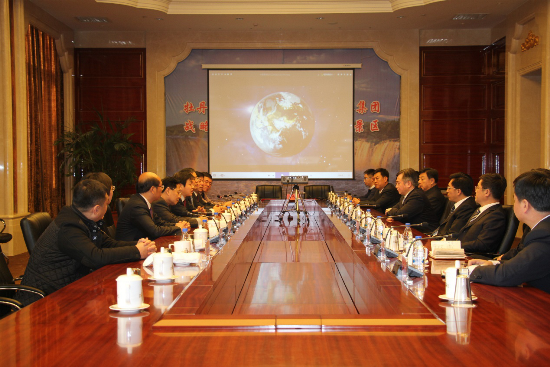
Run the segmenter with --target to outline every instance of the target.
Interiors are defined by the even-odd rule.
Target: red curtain
[[[64,192],[65,188],[63,174],[59,169],[62,159],[58,158],[59,146],[54,146],[54,141],[63,134],[64,129],[63,112],[63,93],[62,72],[55,46],[55,41],[52,37],[30,25],[26,37],[26,48],[28,115],[28,208],[30,212],[47,212],[54,217],[65,203]]]

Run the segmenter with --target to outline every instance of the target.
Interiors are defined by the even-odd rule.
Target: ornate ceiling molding
[[[304,0],[300,1],[278,0],[242,0],[236,1],[218,0],[103,0],[95,0],[99,3],[107,3],[123,5],[139,8],[161,11],[167,14],[291,14],[317,14],[334,13],[338,14],[359,13],[382,13],[393,12],[405,8],[425,5],[446,0],[318,0]]]

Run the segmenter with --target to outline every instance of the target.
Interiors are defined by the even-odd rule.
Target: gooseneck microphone
[[[421,223],[415,224],[411,224],[408,226],[413,227],[425,227],[429,225],[428,222],[423,222]],[[406,226],[408,225],[399,225],[397,226],[392,226],[391,228],[407,227]]]

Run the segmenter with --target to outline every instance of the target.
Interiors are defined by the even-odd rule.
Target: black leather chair
[[[52,221],[51,216],[46,212],[37,212],[30,215],[20,220],[20,224],[25,242],[26,246],[28,250],[29,254],[31,254],[39,238]]]
[[[256,193],[258,197],[258,200],[271,199],[282,199],[282,187],[279,185],[257,185],[256,188]]]
[[[13,298],[17,292],[28,292],[34,295],[37,299],[45,297],[45,293],[39,289],[27,286],[14,284],[16,283],[11,273],[3,256],[0,256],[0,318],[6,316],[11,313],[18,310],[24,306],[21,303]]]
[[[330,185],[306,185],[304,188],[305,198],[308,199],[328,199],[328,196],[329,192],[333,191],[333,187]]]
[[[509,251],[513,244],[517,230],[519,226],[519,221],[516,217],[513,209],[513,205],[503,205],[503,208],[506,212],[507,224],[504,236],[497,252],[495,255],[498,256],[503,254]]]
[[[117,198],[115,204],[117,211],[118,215],[120,215],[124,207],[127,203],[129,199],[130,198]]]
[[[1,231],[0,232],[0,244],[6,243],[10,241],[12,239],[12,235],[8,233],[4,233],[5,227],[6,229],[6,224],[4,220],[0,218],[0,222],[1,222],[3,226]],[[7,263],[9,263],[9,259],[7,257],[2,251],[1,246],[0,247],[0,252],[1,256],[5,257]]]

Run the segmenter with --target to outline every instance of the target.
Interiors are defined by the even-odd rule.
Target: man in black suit
[[[136,186],[137,194],[132,195],[119,216],[116,232],[116,240],[134,240],[145,237],[149,238],[153,240],[159,237],[179,234],[186,223],[182,221],[175,224],[165,222],[156,216],[152,208],[152,203],[161,197],[163,187],[160,178],[155,174],[151,172],[146,172],[139,176]]]
[[[438,221],[427,197],[423,191],[418,187],[418,174],[413,168],[409,168],[400,171],[397,176],[396,183],[396,187],[401,196],[401,198],[397,204],[386,211],[386,215],[391,216],[401,216],[399,220],[406,223],[417,224],[427,222],[428,226],[418,228],[423,232],[431,232],[437,227]],[[391,217],[387,221],[392,222]]]
[[[181,170],[174,175],[174,177],[178,182],[178,189],[180,192],[180,199],[176,205],[170,206],[170,209],[173,214],[180,217],[193,217],[198,219],[199,223],[202,223],[202,219],[207,219],[205,218],[199,218],[201,214],[189,207],[189,204],[186,198],[192,196],[195,185],[196,174],[193,168],[187,168],[182,170]]]
[[[400,195],[394,185],[388,182],[389,178],[389,173],[386,169],[382,168],[375,169],[374,179],[375,193],[372,199],[364,202],[365,203],[361,205],[373,206],[376,210],[383,212],[388,208],[392,207],[399,202]]]
[[[476,195],[475,200],[480,206],[472,215],[465,226],[460,231],[458,235],[462,247],[466,252],[487,255],[495,253],[498,249],[504,235],[507,223],[506,218],[506,213],[499,202],[503,195],[507,185],[504,177],[495,173],[489,173],[481,176],[475,191]]]
[[[152,203],[153,210],[156,216],[165,222],[174,224],[180,222],[185,222],[186,224],[183,228],[189,228],[191,227],[196,228],[198,225],[196,218],[188,217],[180,217],[173,214],[170,210],[170,206],[176,205],[180,198],[180,192],[178,189],[178,181],[172,177],[167,177],[162,180],[163,190],[160,199],[159,199]]]
[[[494,261],[489,261],[477,259],[468,261],[471,268],[475,267],[471,272],[470,281],[498,286],[516,286],[526,283],[550,294],[550,241],[550,171],[545,169],[537,169],[522,174],[514,180],[514,212],[517,218],[531,228],[523,237],[518,247],[509,251]]]
[[[463,227],[465,226],[475,210],[477,209],[477,205],[472,195],[474,188],[474,183],[470,176],[460,172],[450,175],[450,181],[447,187],[447,195],[449,202],[445,210],[438,228],[432,235],[443,235],[458,234]]]
[[[418,187],[424,191],[430,202],[435,217],[437,217],[438,225],[441,218],[446,205],[447,201],[445,197],[437,185],[438,181],[438,170],[431,168],[423,168],[419,173]]]
[[[353,199],[353,203],[356,204],[365,205],[366,202],[371,200],[375,197],[376,189],[374,185],[374,178],[375,170],[373,169],[368,169],[364,171],[364,183],[367,188],[367,192],[365,196]]]

